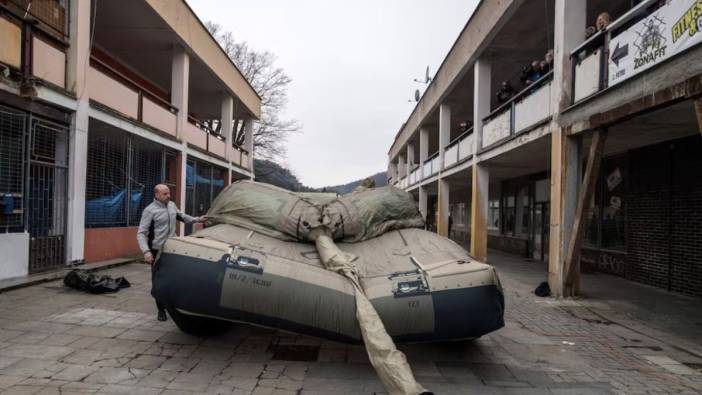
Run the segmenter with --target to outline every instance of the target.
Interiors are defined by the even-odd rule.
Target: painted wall
[[[29,237],[28,233],[5,233],[0,235],[0,261],[0,280],[9,278],[25,276],[28,274],[29,260]]]
[[[111,259],[128,257],[141,255],[136,238],[137,227],[116,227],[114,228],[91,228],[85,230],[85,259],[86,263],[97,262]]]

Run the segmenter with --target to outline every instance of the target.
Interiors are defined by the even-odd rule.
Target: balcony
[[[702,42],[700,34],[692,34],[688,18],[693,16],[687,12],[695,7],[695,0],[689,0],[664,3],[654,0],[644,0],[608,25],[606,29],[592,36],[571,52],[573,80],[573,103],[578,103],[668,60]],[[642,42],[645,34],[652,34],[647,42]],[[665,28],[659,28],[662,23],[666,24]]]
[[[499,107],[483,120],[482,141],[481,149],[489,148],[515,135],[526,131],[550,119],[554,111],[551,107],[552,71],[520,92],[508,101]]]
[[[118,113],[126,118],[141,122],[159,131],[175,138],[176,134],[176,120],[178,109],[173,106],[163,97],[166,93],[158,92],[153,89],[148,89],[131,77],[126,75],[115,67],[92,55],[88,75],[88,83],[91,100]]]
[[[460,163],[473,156],[473,146],[474,142],[473,132],[473,128],[471,128],[450,142],[444,153],[444,161],[443,168],[447,169]]]
[[[56,6],[56,20],[51,24],[30,13],[26,19],[17,8],[17,2],[13,1],[7,5],[0,4],[0,63],[8,67],[13,78],[24,80],[35,79],[62,89],[66,89],[66,64],[68,44],[64,30],[55,26],[65,25],[64,9],[56,2],[47,2],[46,7]]]
[[[428,178],[435,174],[436,174],[440,171],[441,167],[439,152],[437,152],[422,164],[422,179]]]

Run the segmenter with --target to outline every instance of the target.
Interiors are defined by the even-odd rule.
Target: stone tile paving
[[[155,308],[149,294],[149,271],[146,265],[133,264],[109,270],[110,275],[125,275],[133,286],[112,295],[90,295],[67,289],[58,281],[0,294],[0,393],[5,394],[281,394],[368,394],[385,393],[361,347],[241,325],[218,337],[203,339],[181,333],[171,321],[163,323],[155,320]],[[506,327],[481,339],[465,342],[402,345],[420,382],[436,394],[523,394],[698,393],[702,391],[702,357],[674,346],[675,340],[654,338],[602,318],[596,311],[580,303],[535,298],[521,282],[518,275],[507,270],[501,274],[507,293]],[[305,350],[308,359],[300,362],[295,355],[280,350]]]

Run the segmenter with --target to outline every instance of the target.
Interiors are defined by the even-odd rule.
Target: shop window
[[[522,209],[521,216],[520,235],[525,236],[529,235],[530,231],[530,209],[531,211],[530,203],[530,199],[528,191],[528,187],[524,187],[521,193],[520,192]]]
[[[503,231],[504,234],[510,236],[515,236],[516,218],[516,199],[514,195],[507,195],[504,199],[504,205],[503,216],[504,220]]]
[[[500,221],[500,199],[495,199],[493,200],[489,200],[488,205],[488,222],[487,226],[489,230],[499,231]]]
[[[86,207],[85,222],[87,228],[104,227],[119,227],[127,225],[127,202],[129,194],[127,187],[128,134],[111,128],[103,127],[92,127],[88,134],[88,145],[86,187]]]
[[[0,105],[0,232],[22,232],[24,228],[24,186],[25,172],[24,147],[26,114]]]
[[[626,246],[625,231],[625,207],[627,199],[626,188],[627,169],[626,162],[624,157],[619,157],[610,161],[603,166],[602,178],[600,181],[603,186],[602,191],[601,244],[602,248],[608,249],[625,250]]]
[[[153,189],[155,185],[164,182],[164,155],[174,155],[174,151],[169,150],[158,144],[109,126],[91,122],[91,126],[88,136],[88,154],[86,184],[86,212],[85,223],[88,228],[134,226],[138,226],[144,208],[154,200]]]

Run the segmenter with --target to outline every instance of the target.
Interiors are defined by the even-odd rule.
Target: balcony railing
[[[695,0],[688,0],[664,3],[657,0],[644,0],[613,22],[603,31],[598,32],[572,51],[571,56],[573,80],[573,103],[576,103],[631,77],[684,51],[700,42],[699,34],[694,39],[690,34],[687,42],[674,45],[675,35],[685,33],[684,25],[672,26],[677,20],[683,20],[688,10],[695,6]],[[645,34],[650,36],[645,47],[636,43]],[[646,49],[643,57],[639,54],[640,50],[636,45]],[[663,20],[668,24],[664,28],[660,27]],[[639,57],[639,65],[635,62]]]
[[[124,116],[141,122],[172,136],[176,136],[176,126],[178,109],[162,98],[139,84],[107,63],[93,56],[91,57],[88,80],[90,99],[119,113]],[[186,135],[190,133],[190,130],[186,130]]]
[[[473,128],[471,128],[450,142],[444,153],[444,170],[459,163],[473,155]]]
[[[551,95],[553,73],[549,72],[540,79],[533,83],[496,109],[487,117],[483,119],[482,140],[481,149],[489,147],[506,139],[513,135],[524,131],[547,120],[552,116]]]
[[[47,30],[46,24],[39,23],[31,17],[26,19],[11,8],[0,3],[0,64],[7,66],[10,70],[12,76],[23,81],[28,81],[32,79],[38,79],[61,88],[65,90],[66,56],[68,44],[62,34]]]

